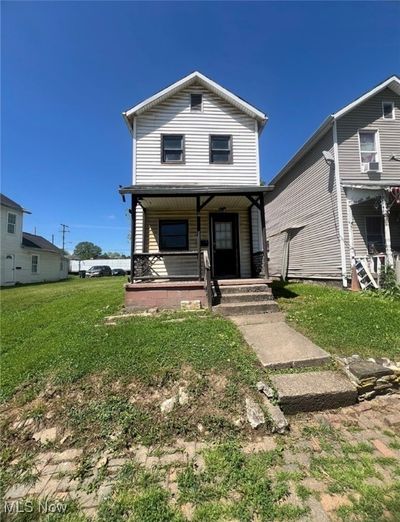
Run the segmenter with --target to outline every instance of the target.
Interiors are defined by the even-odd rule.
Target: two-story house
[[[270,183],[275,186],[274,191],[266,196],[267,231],[270,247],[270,275],[284,278],[338,280],[346,287],[353,267],[367,266],[376,284],[379,279],[380,268],[384,263],[394,264],[400,253],[400,78],[392,76],[334,114],[330,115]]]
[[[0,286],[10,286],[19,283],[35,283],[65,279],[68,275],[68,260],[61,250],[41,236],[23,232],[23,214],[29,212],[20,205],[3,194],[0,194],[0,237],[1,255]]]
[[[259,137],[267,121],[266,115],[239,97],[198,72],[194,72],[133,107],[123,114],[131,135],[133,152],[132,185],[119,189],[124,198],[130,196],[132,225],[131,232],[131,283],[126,285],[126,304],[127,308],[166,307],[179,307],[182,301],[199,301],[203,305],[217,303],[225,295],[220,306],[221,312],[240,313],[246,310],[266,311],[273,308],[272,298],[268,282],[264,205],[264,194],[273,188],[260,185]]]

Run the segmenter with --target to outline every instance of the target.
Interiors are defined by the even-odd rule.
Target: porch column
[[[250,261],[251,273],[251,277],[254,277],[255,273],[254,272],[254,263],[253,256],[254,252],[253,239],[253,233],[252,218],[252,214],[253,202],[248,208],[248,213],[249,229],[250,249]]]
[[[393,261],[393,255],[391,247],[390,223],[389,220],[389,211],[387,205],[387,196],[385,193],[381,198],[381,205],[382,213],[384,221],[384,226],[385,246],[387,261],[390,266],[393,266],[394,262]]]
[[[197,249],[198,255],[197,253],[198,261],[198,277],[200,281],[201,279],[201,222],[200,213],[201,209],[200,202],[200,196],[196,196],[196,215],[197,237]]]
[[[130,282],[133,283],[134,279],[134,254],[135,250],[136,232],[136,214],[137,200],[137,196],[132,194],[131,201],[131,207],[130,211],[131,217],[131,249],[130,272]]]
[[[265,208],[264,193],[262,193],[259,200],[260,204],[259,211],[260,209],[261,222],[262,232],[263,248],[264,266],[264,270],[265,278],[269,278],[268,261],[267,243],[266,234]]]

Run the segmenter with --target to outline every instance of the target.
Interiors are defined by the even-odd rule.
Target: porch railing
[[[192,257],[197,259],[198,253],[197,251],[168,251],[166,252],[134,253],[133,258],[133,274],[131,274],[131,280],[145,280],[168,279],[182,280],[189,279],[200,279],[201,274],[197,273],[191,273],[180,275],[167,274],[165,267],[165,260],[174,257],[182,257],[185,259]]]
[[[211,278],[211,267],[208,250],[204,250],[203,253],[204,276],[204,285],[206,293],[207,299],[208,307],[211,311],[212,308],[213,296]]]
[[[385,267],[386,263],[386,254],[374,254],[372,255],[364,256],[359,258],[367,263],[369,270],[374,276],[379,287],[380,285],[380,278],[381,270]],[[393,253],[394,266],[396,273],[400,273],[400,254]],[[400,279],[399,275],[397,279]]]

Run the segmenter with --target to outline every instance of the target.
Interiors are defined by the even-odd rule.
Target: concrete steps
[[[279,311],[278,305],[272,300],[268,300],[266,301],[259,301],[237,302],[229,303],[225,304],[224,302],[214,307],[214,310],[222,315],[226,316],[245,315],[275,312]]]
[[[271,377],[271,382],[278,394],[278,404],[285,414],[294,414],[300,412],[316,411],[347,406],[357,403],[358,394],[355,387],[343,373],[331,371],[316,371],[314,372],[284,374],[276,375]]]
[[[218,294],[224,296],[230,294],[256,293],[260,292],[263,293],[270,293],[272,296],[272,290],[268,285],[264,284],[257,284],[251,285],[245,284],[241,285],[230,285],[229,286],[223,285],[216,285],[216,289]]]
[[[256,292],[234,293],[229,293],[225,295],[219,296],[219,298],[224,304],[233,303],[253,302],[273,300],[273,296],[271,291],[254,291]]]

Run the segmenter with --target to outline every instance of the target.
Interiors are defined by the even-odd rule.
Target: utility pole
[[[62,249],[64,253],[65,251],[65,234],[70,232],[70,231],[68,226],[64,224],[61,224],[62,230],[60,231],[62,234]]]

